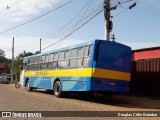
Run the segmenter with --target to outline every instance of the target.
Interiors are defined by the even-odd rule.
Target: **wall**
[[[156,59],[150,59],[135,61],[132,62],[132,67],[131,82],[130,86],[131,90],[131,93],[134,94],[138,95],[153,96],[160,96],[160,58]]]

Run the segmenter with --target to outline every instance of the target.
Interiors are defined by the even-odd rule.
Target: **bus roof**
[[[35,57],[43,55],[46,55],[51,53],[63,51],[71,49],[85,46],[93,44],[97,41],[103,41],[117,44],[125,46],[124,44],[119,43],[112,41],[101,40],[95,39],[97,40],[92,40],[85,42],[81,43],[66,47],[58,49],[47,51],[49,52],[45,52],[33,55],[29,56],[23,58],[23,63],[27,62],[29,58]],[[127,45],[126,47],[128,47]]]

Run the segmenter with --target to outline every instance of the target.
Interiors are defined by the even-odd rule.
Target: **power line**
[[[88,15],[84,18],[79,21],[79,24],[82,20],[83,21],[92,15],[96,12],[98,12],[96,11],[103,7],[103,4],[99,5],[101,6],[97,6],[99,7],[97,8],[93,11],[90,13],[88,14],[90,15]],[[46,39],[53,39],[57,38],[62,35],[65,35],[63,34],[70,31],[67,30],[63,32],[56,36],[52,35],[55,37],[49,38]],[[70,29],[71,29],[71,28],[70,27]]]
[[[71,35],[85,25],[94,18],[101,13],[104,9],[103,9],[97,13],[91,18],[84,23],[76,29],[61,39],[54,43],[42,49],[43,50],[48,48],[52,46],[65,39]]]
[[[17,2],[12,3],[9,5],[7,5],[7,9],[11,9],[10,8],[15,6],[25,0],[17,0]]]
[[[77,24],[82,20],[83,17],[84,17],[84,15],[88,11],[89,7],[91,6],[89,5],[90,2],[93,2],[93,0],[90,0],[88,3],[84,8],[88,6],[87,10],[85,12],[80,19]],[[89,15],[83,19],[84,20],[87,18],[91,15]],[[35,47],[35,46],[32,46],[32,47]],[[94,13],[93,11],[92,13]],[[98,7],[100,7],[98,6]],[[89,6],[88,5],[89,5]],[[84,10],[84,9],[83,9]],[[82,10],[81,10],[82,11]],[[92,14],[91,14],[92,15]],[[77,26],[77,25],[76,25]],[[75,27],[74,28],[75,28]],[[33,44],[32,44],[33,45]]]
[[[91,12],[93,13],[91,13],[81,20],[79,23],[85,20],[89,17],[94,15],[97,11],[98,9],[98,11],[102,9],[103,8],[103,4],[100,4],[102,5],[97,7],[99,8],[93,11]],[[51,39],[54,39],[60,36],[61,35],[58,35],[53,38]],[[68,34],[70,34],[69,32]],[[67,30],[67,32],[68,32],[68,31]]]
[[[46,40],[45,41],[48,42],[48,41],[46,41],[47,39],[49,39],[55,36],[58,37],[63,34],[66,33],[66,31],[62,32],[61,34],[59,34],[63,29],[67,28],[80,14],[88,6],[89,3],[94,0],[91,0],[85,4],[85,6],[69,22],[59,29],[54,35],[52,35],[46,38]],[[57,34],[59,34],[58,36]],[[44,41],[42,41],[44,43]],[[67,30],[68,31],[68,30]],[[57,35],[57,36],[56,35]]]
[[[94,0],[91,0],[91,2],[84,13],[82,15],[79,20],[72,29],[71,32],[73,31],[80,22],[84,16],[85,15],[92,4]]]
[[[124,9],[124,10],[117,14],[112,17],[116,17],[122,14],[128,10],[132,9],[129,7],[125,8]],[[137,3],[141,0],[138,0],[133,4],[132,5],[135,5],[135,3]],[[133,7],[134,7],[135,6],[133,6]]]
[[[12,30],[20,27],[25,25],[26,24],[30,23],[36,20],[49,14],[63,7],[64,6],[65,6],[74,1],[75,0],[71,0],[58,7],[52,10],[37,17],[32,19],[33,20],[30,20],[21,24],[14,27],[8,29],[4,31],[0,32],[0,34],[2,34]]]
[[[89,3],[88,1],[86,5],[85,3],[85,5],[71,20],[65,25],[67,26],[63,26],[59,31],[61,31],[66,28],[72,23],[74,23],[72,22],[76,19],[75,18],[79,16],[82,11],[86,8],[87,9],[90,9],[85,7],[89,6],[87,7],[89,7],[91,2],[95,1],[94,0],[90,0]],[[62,34],[64,37],[65,33],[69,32],[69,30],[74,28],[69,28],[71,29],[67,30],[63,32],[59,33],[58,32],[55,34],[51,36],[55,36],[51,38],[52,37],[49,37],[42,40],[44,46],[44,42],[46,44],[52,40],[61,36]],[[91,13],[85,17],[84,19],[82,16],[81,20],[78,21],[81,22],[81,21],[86,19],[92,15],[93,13],[97,12],[97,10],[100,10],[98,9],[103,7],[103,3],[100,4],[99,4],[95,6],[92,7],[93,10],[94,7],[95,10],[94,11],[92,10],[92,13]],[[38,45],[39,42],[36,43],[31,45],[30,44],[27,48],[27,50],[31,50],[31,49],[35,48],[36,45],[38,49],[39,43]],[[25,47],[19,47],[18,46],[18,50],[20,48],[20,49]],[[50,41],[46,41],[49,39],[52,39]],[[85,13],[88,11],[86,9]],[[91,9],[90,11],[91,12]]]

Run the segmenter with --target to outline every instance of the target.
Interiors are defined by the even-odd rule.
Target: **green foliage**
[[[5,57],[5,52],[4,51],[0,49],[0,63],[8,63],[8,59],[6,58]]]
[[[0,55],[1,57],[5,57],[5,52],[4,51],[0,49]]]
[[[18,57],[23,58],[29,56],[34,54],[30,52],[25,53],[27,52],[26,51],[23,51],[23,53],[20,53]]]
[[[22,54],[21,52],[16,58],[14,61],[14,69],[16,77],[16,79],[20,80],[19,79],[21,69],[21,67],[23,64],[23,58],[34,54],[30,52],[25,52],[24,50]]]
[[[34,54],[30,52],[23,51],[23,53],[20,53],[14,60],[14,73],[16,76],[16,80],[19,80],[20,70],[21,72],[21,67],[23,64],[23,58]],[[5,52],[4,51],[0,49],[0,63],[7,63],[10,70],[11,70],[12,62],[12,60],[10,59],[5,58]],[[37,50],[36,54],[40,53],[38,51]]]

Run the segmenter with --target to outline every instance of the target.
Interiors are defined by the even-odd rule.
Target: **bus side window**
[[[45,62],[48,62],[49,60],[49,54],[47,55],[46,56]]]
[[[47,69],[48,65],[47,61],[46,63],[41,63],[41,69]]]
[[[61,60],[63,61],[58,61],[58,68],[63,69],[64,69],[68,68],[69,62],[69,60]]]
[[[77,49],[73,49],[72,51],[71,49],[71,57],[69,58],[75,58],[77,55]]]
[[[89,46],[89,50],[88,55],[91,56],[92,50],[92,46]]]
[[[39,70],[40,68],[39,64],[36,64],[35,67],[36,70]]]
[[[83,53],[84,49],[82,48],[78,48],[77,55],[77,57],[82,57],[83,55]]]
[[[50,67],[54,69],[58,68],[57,67],[58,55],[58,53],[55,53],[54,55],[53,62],[50,63]]]
[[[40,63],[42,59],[42,57],[40,55],[38,58],[38,63]]]
[[[59,55],[58,68],[60,69],[64,69],[68,68],[69,60],[66,59],[65,61],[65,58],[68,57],[67,55],[66,57],[66,52],[60,52]]]
[[[90,57],[84,57],[83,60],[83,67],[89,67],[90,63]]]
[[[65,54],[65,59],[69,59],[70,57],[70,51],[66,51]]]
[[[54,57],[54,61],[58,61],[58,53],[55,53]]]
[[[89,51],[89,47],[87,47],[89,46],[85,47],[84,54],[84,56],[88,56]]]
[[[50,54],[48,59],[48,63],[49,62],[53,61],[54,54]]]
[[[74,58],[76,59],[71,59],[70,62],[70,68],[80,68],[81,66],[81,58]]]
[[[63,60],[64,58],[64,52],[60,52],[59,55],[59,60]]]
[[[44,55],[45,56],[41,56],[41,62],[45,62],[45,60],[46,56]]]
[[[86,47],[85,47],[83,61],[83,67],[89,67],[90,63],[90,58],[92,50],[92,46],[88,46]]]

